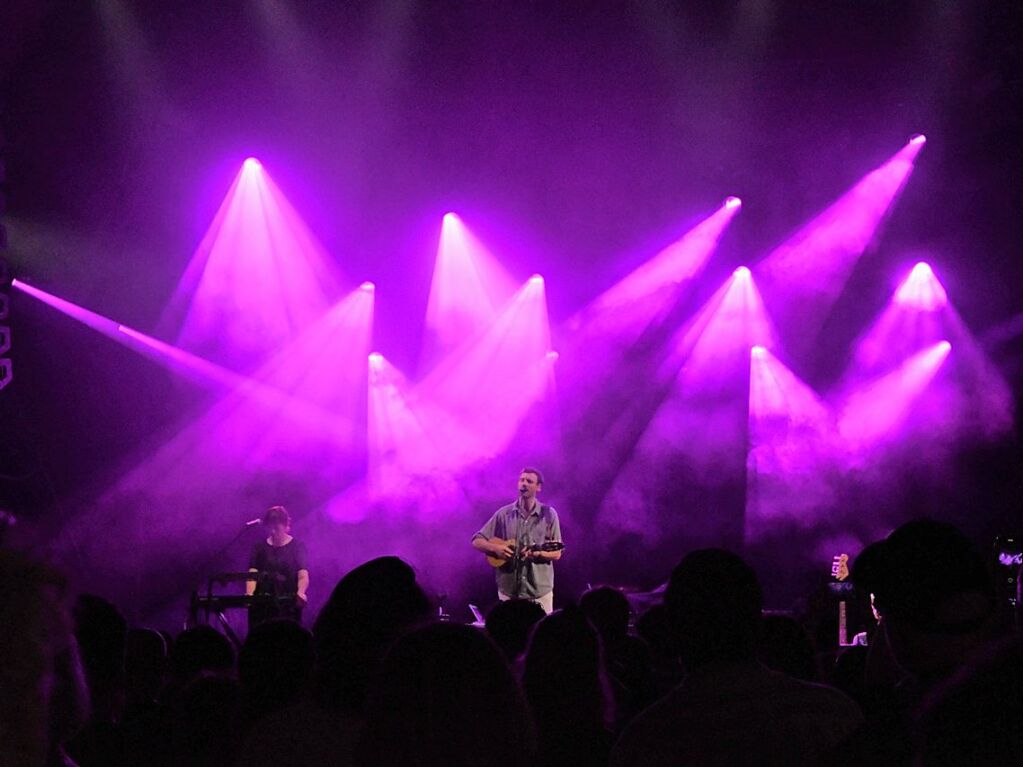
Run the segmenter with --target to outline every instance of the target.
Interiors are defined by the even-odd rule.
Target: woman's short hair
[[[284,506],[278,505],[270,507],[265,513],[263,519],[263,524],[267,526],[277,524],[281,524],[287,527],[291,525],[291,518],[289,513]]]

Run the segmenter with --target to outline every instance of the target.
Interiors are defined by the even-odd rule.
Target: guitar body
[[[495,568],[500,568],[509,563],[514,562],[514,557],[507,559],[488,553],[484,555],[488,563]],[[561,551],[564,547],[564,543],[551,541],[531,547],[533,551]],[[517,542],[514,540],[507,540],[496,537],[491,537],[487,542],[507,546],[517,553]]]
[[[513,559],[505,559],[493,554],[485,554],[486,560],[492,567],[499,568],[508,563],[513,561]],[[507,540],[495,537],[491,537],[488,541],[490,543],[509,546],[514,552],[517,548],[517,544],[515,540]]]

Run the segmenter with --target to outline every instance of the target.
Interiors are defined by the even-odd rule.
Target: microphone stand
[[[529,517],[523,518],[521,512],[524,508],[521,503],[524,494],[520,491],[519,498],[516,504],[516,541],[514,570],[515,578],[515,598],[522,598],[522,582],[524,563],[524,556],[526,541],[524,534],[524,522],[528,521]]]
[[[214,562],[220,559],[243,535],[249,529],[256,526],[248,522],[243,524],[234,536],[199,564],[199,571],[208,574]],[[207,579],[207,588],[210,589],[210,583]],[[187,621],[185,628],[189,628]],[[194,619],[190,622],[195,623]]]

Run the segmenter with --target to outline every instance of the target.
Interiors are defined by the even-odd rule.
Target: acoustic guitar
[[[510,562],[514,561],[515,556],[521,556],[517,551],[517,542],[514,540],[507,540],[495,537],[493,537],[487,540],[490,543],[505,545],[512,549],[515,554],[512,559],[506,559],[487,552],[485,555],[487,561],[493,568],[499,568]],[[564,543],[555,541],[549,541],[541,544],[537,544],[527,547],[528,550],[536,552],[543,551],[559,551],[564,549]]]

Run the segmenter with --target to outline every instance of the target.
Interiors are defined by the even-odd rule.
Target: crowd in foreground
[[[310,631],[282,618],[256,626],[237,650],[224,635],[205,625],[172,636],[128,625],[116,606],[94,595],[71,595],[61,574],[20,554],[0,550],[0,765],[154,766],[371,765],[523,765],[987,765],[1020,763],[1023,758],[1023,648],[983,557],[959,531],[925,519],[905,525],[857,556],[852,570],[856,588],[871,596],[879,618],[866,643],[832,654],[816,652],[808,633],[792,617],[764,616],[760,581],[740,556],[717,548],[689,552],[672,572],[662,602],[631,621],[627,598],[613,588],[597,588],[551,616],[529,601],[499,602],[487,617],[485,628],[439,622],[410,565],[395,557],[374,558],[341,578]]]

